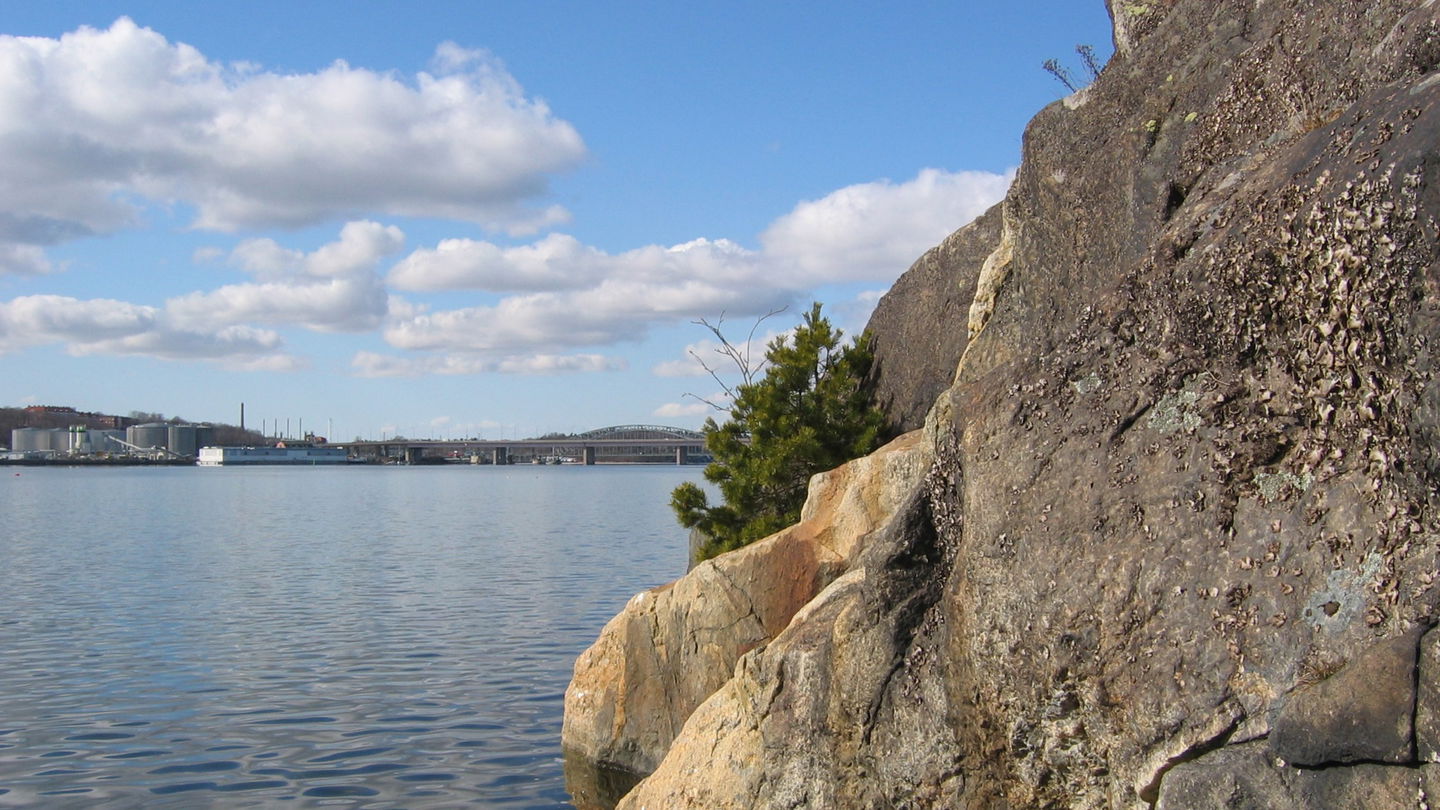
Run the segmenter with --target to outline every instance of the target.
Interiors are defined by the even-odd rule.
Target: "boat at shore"
[[[344,448],[319,446],[307,443],[282,443],[275,446],[259,447],[250,446],[236,447],[204,447],[200,449],[196,466],[273,465],[304,465],[343,464],[348,462],[348,453]]]

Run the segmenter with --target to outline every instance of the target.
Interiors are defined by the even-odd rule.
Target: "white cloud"
[[[165,308],[178,324],[190,326],[251,323],[294,324],[321,331],[365,331],[379,327],[387,312],[390,298],[377,273],[380,260],[399,251],[405,238],[397,227],[362,221],[346,223],[338,239],[308,254],[287,249],[268,239],[245,240],[232,251],[230,261],[263,280],[258,283],[231,284],[209,292],[196,292],[168,300]]]
[[[699,416],[713,415],[717,413],[716,409],[703,402],[691,402],[689,403],[667,403],[652,411],[654,416],[664,418],[683,418]]]
[[[8,274],[19,275],[42,275],[51,272],[54,268],[51,262],[46,258],[43,249],[35,245],[9,244],[0,243],[0,275]]]
[[[671,248],[646,247],[615,256],[600,254],[593,260],[603,266],[597,278],[583,288],[508,296],[491,306],[422,313],[394,320],[383,334],[390,345],[407,350],[502,354],[533,353],[561,353],[570,349],[641,339],[651,326],[730,312],[742,317],[763,313],[791,302],[797,291],[769,283],[753,253],[727,241],[697,240]],[[554,271],[565,276],[563,267]]]
[[[922,253],[1001,199],[1010,182],[1010,175],[925,169],[910,181],[898,184],[887,181],[850,186],[815,201],[804,202],[774,222],[762,236],[763,249],[752,251],[728,240],[699,239],[670,247],[648,246],[612,255],[558,233],[521,247],[503,247],[484,241],[455,239],[415,251],[395,265],[387,280],[405,290],[473,289],[506,294],[494,305],[393,316],[383,335],[392,346],[409,351],[504,355],[526,352],[558,353],[642,338],[652,326],[700,318],[747,318],[802,300],[818,286],[859,280],[888,285]],[[689,360],[656,365],[654,372],[662,376],[696,374]],[[847,323],[865,323],[859,316],[874,304],[858,301],[845,312]]]
[[[565,234],[551,234],[533,244],[505,249],[488,242],[466,239],[449,239],[441,241],[434,249],[418,249],[394,266],[388,276],[389,283],[403,290],[440,290],[473,289],[501,292],[571,289],[595,282],[616,264],[616,259]]]
[[[434,374],[441,375],[469,375],[485,373],[500,373],[542,375],[566,373],[618,371],[627,367],[623,359],[594,354],[556,355],[546,354],[495,358],[468,354],[453,354],[441,356],[400,357],[365,351],[360,351],[352,359],[352,367],[357,375],[363,377],[411,377]]]
[[[562,373],[616,371],[623,370],[628,366],[623,359],[607,357],[599,354],[579,354],[577,355],[541,355],[510,357],[502,360],[498,363],[497,370],[506,373],[546,375]]]
[[[208,330],[187,328],[174,324],[161,309],[108,299],[83,300],[55,295],[23,296],[0,304],[0,355],[36,346],[61,344],[73,355],[138,355],[173,360],[213,360],[237,368],[293,369],[299,365],[299,361],[284,354],[278,333],[244,326],[225,326]]]
[[[531,233],[569,218],[563,209],[530,205],[545,194],[549,175],[576,167],[586,151],[575,128],[553,116],[546,105],[530,98],[493,57],[447,44],[438,49],[433,71],[407,79],[337,63],[315,73],[283,74],[215,63],[196,50],[122,18],[105,30],[83,27],[58,39],[0,36],[0,245],[41,247],[134,225],[139,217],[131,198],[194,204],[197,226],[222,230],[268,226],[296,226],[363,212],[455,218],[514,233]],[[0,272],[15,272],[15,262],[0,260]]]
[[[488,242],[463,239],[444,240],[434,249],[418,249],[394,266],[387,280],[397,288],[409,290],[445,290],[472,289],[499,292],[529,292],[590,289],[606,283],[664,284],[668,286],[700,280],[713,287],[739,288],[759,285],[772,286],[762,275],[762,257],[731,241],[699,239],[671,247],[649,246],[611,255],[563,234],[552,234],[530,245],[503,248]]]
[[[0,304],[0,351],[11,351],[32,346],[56,343],[84,344],[127,337],[156,329],[159,314],[155,309],[108,299],[81,300],[55,295],[23,296]]]
[[[387,295],[377,280],[359,278],[310,282],[227,285],[211,292],[197,292],[168,300],[165,305],[179,323],[196,326],[208,323],[238,324],[243,323],[293,324],[320,331],[357,332],[373,329],[381,323],[386,310]]]
[[[1013,179],[1013,172],[1002,175],[974,171],[950,172],[925,168],[912,180],[899,184],[883,181],[853,185],[832,193],[819,200],[804,202],[769,226],[760,238],[766,258],[811,284],[851,281],[891,282],[925,251],[1002,199]]]

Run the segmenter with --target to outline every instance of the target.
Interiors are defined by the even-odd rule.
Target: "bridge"
[[[525,439],[467,439],[445,440],[401,438],[332,443],[328,446],[345,448],[352,457],[369,461],[413,464],[461,461],[477,464],[550,463],[570,463],[588,465],[600,463],[707,463],[711,460],[702,433],[681,428],[653,425],[623,425],[603,428],[579,434],[554,435]]]

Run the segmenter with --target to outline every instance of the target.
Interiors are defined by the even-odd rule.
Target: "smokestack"
[[[245,403],[241,402],[240,405],[240,417],[239,426],[242,433],[245,429]]]

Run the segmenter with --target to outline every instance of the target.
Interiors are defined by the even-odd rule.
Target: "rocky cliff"
[[[1429,807],[1440,798],[1440,680],[1436,581],[1440,579],[1440,247],[1440,5],[1433,0],[1109,0],[1118,52],[1095,84],[1043,110],[1027,128],[1023,164],[1001,209],[926,256],[893,290],[872,325],[884,353],[876,385],[902,427],[912,426],[928,386],[943,385],[909,458],[885,484],[894,507],[833,533],[853,538],[822,575],[783,579],[792,556],[773,558],[788,606],[812,583],[816,595],[707,660],[703,700],[687,692],[647,759],[628,762],[653,773],[624,798],[622,807],[1296,807]],[[648,654],[647,678],[696,679],[684,656]],[[904,312],[944,312],[943,339],[919,342],[906,318]],[[613,698],[585,708],[567,696],[567,744],[575,728],[619,705]],[[650,638],[683,637],[697,621],[675,606]],[[697,567],[690,604],[734,597],[733,580],[707,589]],[[743,590],[752,603],[771,587],[754,578]],[[646,645],[610,645],[626,662]],[[598,668],[582,658],[575,683]]]

